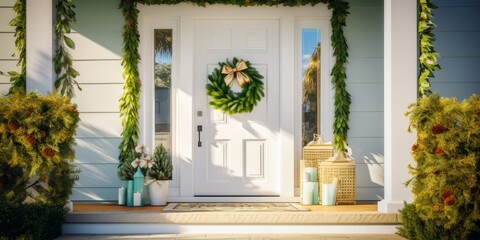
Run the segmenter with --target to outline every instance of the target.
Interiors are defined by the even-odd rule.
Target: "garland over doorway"
[[[140,37],[138,27],[138,11],[137,4],[154,5],[164,4],[171,5],[187,2],[195,4],[199,6],[205,6],[213,4],[234,5],[243,7],[252,6],[285,6],[292,7],[304,5],[315,5],[321,3],[327,4],[328,9],[332,10],[331,24],[332,28],[332,34],[331,38],[332,42],[333,54],[335,58],[335,63],[331,73],[333,86],[335,90],[334,103],[334,113],[335,111],[333,130],[335,136],[333,141],[336,150],[343,153],[347,153],[347,139],[348,127],[351,99],[346,87],[346,70],[345,66],[348,56],[348,46],[344,35],[343,28],[346,24],[346,18],[348,14],[349,5],[346,0],[231,0],[122,0],[120,6],[123,12],[125,19],[123,38],[123,58],[122,65],[124,69],[123,75],[125,80],[124,91],[120,99],[119,104],[121,113],[123,130],[122,135],[123,139],[119,147],[120,151],[119,159],[121,163],[125,160],[129,152],[133,152],[138,141],[139,135],[138,119],[139,120],[138,112],[140,105],[140,96],[141,82],[139,78],[138,63],[139,65],[140,57],[138,50]]]

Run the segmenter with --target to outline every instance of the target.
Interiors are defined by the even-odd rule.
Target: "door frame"
[[[194,28],[196,19],[269,19],[280,20],[280,94],[281,98],[280,107],[280,130],[279,137],[281,152],[281,188],[280,197],[242,197],[241,201],[248,202],[264,201],[271,202],[294,202],[300,200],[295,195],[297,165],[295,160],[298,153],[295,143],[298,130],[301,129],[301,123],[294,117],[301,105],[298,98],[298,87],[295,83],[297,64],[295,60],[297,45],[295,38],[296,16],[302,16],[302,18],[330,19],[331,12],[324,3],[314,6],[288,7],[278,6],[270,7],[266,6],[242,7],[227,5],[213,5],[205,7],[200,7],[184,3],[176,5],[160,5],[150,6],[138,4],[140,41],[139,52],[142,60],[139,65],[140,77],[142,81],[141,96],[141,105],[139,113],[139,126],[140,130],[139,143],[143,142],[152,147],[154,134],[153,121],[153,91],[148,90],[147,86],[153,86],[153,45],[153,29],[164,26],[163,23],[170,22],[174,28],[172,68],[171,110],[172,158],[174,165],[174,177],[170,188],[168,201],[183,202],[191,201],[202,202],[232,202],[240,200],[235,197],[194,197],[194,169],[193,149],[196,145],[196,128],[194,128],[194,49]],[[178,67],[181,61],[182,67],[181,72]],[[332,36],[330,31],[328,37]]]

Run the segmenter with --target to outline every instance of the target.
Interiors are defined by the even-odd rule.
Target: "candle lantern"
[[[134,188],[133,192],[136,194],[139,193],[141,197],[140,206],[144,206],[145,205],[145,201],[144,182],[144,176],[140,168],[141,167],[138,167],[136,172],[134,175]]]
[[[336,155],[321,163],[319,168],[320,184],[328,183],[332,183],[335,178],[338,178],[338,184],[336,184],[337,188],[336,195],[336,203],[349,203],[356,204],[356,179],[355,181],[356,173],[355,162],[351,159],[345,157],[343,153],[338,153]],[[322,188],[320,188],[320,197],[322,197],[322,192]]]

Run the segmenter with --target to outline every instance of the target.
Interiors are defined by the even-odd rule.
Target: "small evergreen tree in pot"
[[[172,172],[173,168],[171,160],[169,158],[168,153],[163,144],[159,144],[155,149],[153,156],[154,165],[152,166],[148,172],[148,176],[153,179],[158,180],[171,180],[172,178]]]
[[[169,182],[172,178],[172,174],[173,166],[167,151],[164,146],[160,143],[155,149],[153,156],[153,166],[148,170],[147,175],[154,180],[149,183],[150,201],[151,205],[166,205],[168,194],[168,190]]]

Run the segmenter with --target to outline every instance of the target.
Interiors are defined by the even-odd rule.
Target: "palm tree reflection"
[[[320,83],[319,85],[320,78],[321,60],[320,62],[321,50],[321,45],[319,42],[310,57],[308,68],[305,70],[303,82],[302,97],[302,142],[304,147],[309,141],[311,141],[314,133],[319,133],[320,119],[320,113],[319,115],[320,107]]]

